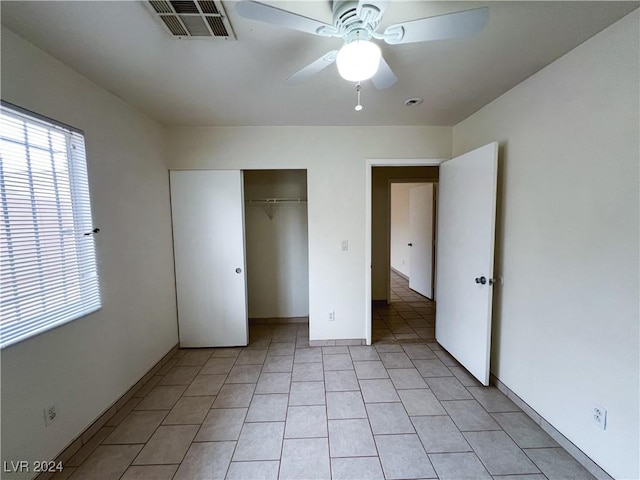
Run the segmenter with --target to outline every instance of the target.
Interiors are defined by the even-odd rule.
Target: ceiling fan
[[[404,22],[389,26],[381,34],[377,29],[390,0],[333,0],[333,26],[277,7],[252,0],[243,0],[236,4],[236,12],[245,18],[325,37],[341,37],[344,41],[343,48],[329,52],[292,75],[284,82],[289,85],[294,85],[302,82],[335,62],[342,77],[349,81],[358,82],[370,79],[377,89],[389,88],[396,83],[397,77],[382,56],[380,49],[371,39],[381,40],[391,45],[430,41],[473,36],[481,31],[487,23],[489,16],[488,7],[483,7]]]

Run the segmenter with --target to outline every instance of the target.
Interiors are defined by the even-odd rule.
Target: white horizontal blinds
[[[92,224],[83,135],[9,109],[2,106],[0,118],[0,347],[4,347],[101,308],[93,235],[83,235],[92,231]]]

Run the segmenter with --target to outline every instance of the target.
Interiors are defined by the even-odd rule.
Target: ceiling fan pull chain
[[[355,110],[357,111],[361,111],[363,108],[360,102],[360,98],[361,86],[359,81],[358,83],[356,83],[357,103],[356,107],[355,105]]]

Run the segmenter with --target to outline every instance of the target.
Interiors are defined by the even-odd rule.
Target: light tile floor
[[[410,291],[402,277],[394,276],[392,305],[373,309],[375,346],[309,347],[307,324],[254,325],[251,329],[251,344],[245,348],[180,350],[172,361],[68,462],[64,471],[54,478],[143,480],[276,479],[511,479],[528,480],[551,479],[589,479],[594,478],[497,389],[482,387],[433,340],[434,303]]]
[[[435,342],[435,303],[415,292],[409,289],[408,282],[404,278],[392,271],[391,276],[391,293],[390,304],[386,305],[375,304],[372,313],[372,343],[403,341]]]

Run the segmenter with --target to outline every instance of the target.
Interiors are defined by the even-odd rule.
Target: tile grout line
[[[185,389],[180,396],[173,405],[173,407],[169,409],[162,419],[159,424],[144,444],[143,448],[138,453],[127,467],[123,473],[123,475],[125,474],[129,467],[134,466],[135,461],[142,453],[144,449],[152,438],[163,425],[164,420],[165,420],[175,406],[179,400],[183,396],[184,392],[188,389],[188,384]],[[182,457],[179,463],[178,462],[178,467],[174,475],[175,477],[175,475],[179,469],[181,464],[185,457],[188,450],[193,442],[193,439]],[[173,368],[178,367],[179,359],[176,363],[169,371],[173,370]],[[194,380],[197,375],[202,369],[202,365],[194,377]],[[162,377],[165,377],[170,372],[168,372]],[[168,386],[174,386],[172,385],[165,385]],[[149,395],[150,391],[146,394]],[[197,436],[197,431],[194,437],[194,439],[196,434]]]
[[[380,452],[378,448],[378,444],[377,444],[371,423],[371,421],[368,414],[368,411],[366,411],[366,403],[365,405],[365,410],[367,413],[367,423],[371,432],[371,434],[375,450],[376,450],[376,456],[379,465],[384,477],[386,478],[386,477],[380,456]],[[358,378],[357,380],[359,388],[360,387],[359,380]],[[377,354],[379,358],[379,355],[376,349],[376,354]],[[372,346],[372,348],[376,348],[374,347]],[[356,377],[357,379],[357,375],[356,373]]]

